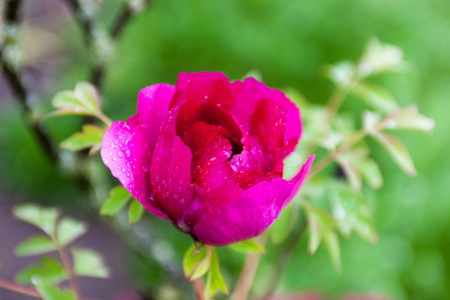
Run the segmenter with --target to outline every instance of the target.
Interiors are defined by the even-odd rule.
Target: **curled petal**
[[[156,142],[160,128],[167,115],[169,106],[175,92],[175,87],[168,84],[155,84],[140,90],[138,98],[137,114],[139,119],[140,126],[142,134],[146,141],[150,152],[152,152]]]
[[[128,119],[126,123],[119,121],[115,121],[104,135],[102,143],[101,156],[105,165],[109,167],[113,176],[117,178],[128,191],[144,206],[146,210],[162,218],[169,219],[167,215],[162,211],[157,203],[155,203],[148,178],[149,174],[150,156],[146,142],[139,128],[138,117],[135,115]]]

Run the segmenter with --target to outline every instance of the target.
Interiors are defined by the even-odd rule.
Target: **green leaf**
[[[335,64],[329,67],[328,73],[328,77],[330,78],[333,83],[340,87],[345,88],[349,87],[353,84],[355,75],[355,67],[353,63],[349,61],[343,61]]]
[[[403,53],[402,49],[394,45],[380,43],[377,38],[371,38],[368,43],[365,51],[358,65],[357,69],[358,77],[363,78],[375,74],[391,71],[395,71],[403,68],[405,64],[403,60]]]
[[[384,185],[384,181],[381,172],[378,165],[374,160],[370,159],[366,159],[366,160],[359,162],[358,163],[358,167],[360,170],[365,181],[366,181],[368,185],[374,189],[377,189]]]
[[[74,266],[74,273],[78,276],[105,278],[109,277],[110,272],[108,268],[104,264],[101,255],[95,251],[88,249],[74,247],[70,249],[73,256]]]
[[[396,112],[392,114],[389,118],[391,122],[386,122],[386,128],[390,129],[405,130],[430,131],[435,127],[435,121],[432,119],[424,116],[420,114],[417,105],[413,105],[408,107],[403,108]]]
[[[340,248],[338,235],[333,231],[328,229],[329,228],[326,228],[322,230],[322,235],[324,243],[325,244],[327,248],[334,266],[337,271],[340,273],[341,269]]]
[[[212,247],[211,249],[211,261],[205,288],[205,294],[206,298],[210,298],[215,295],[218,290],[228,295],[228,288],[220,271],[219,262],[217,255]]]
[[[344,184],[334,184],[330,189],[330,195],[329,196],[332,202],[333,214],[339,229],[339,230],[344,236],[349,237],[352,231],[356,231],[360,236],[369,242],[374,243],[378,240],[378,236],[376,232],[375,225],[373,218],[373,209],[368,202],[362,193],[356,192],[346,185]]]
[[[283,209],[275,223],[270,227],[269,231],[271,240],[273,244],[279,244],[283,242],[289,235],[293,225],[297,219],[298,215],[298,207],[295,203],[291,203]]]
[[[374,131],[369,134],[376,139],[388,152],[391,156],[402,169],[409,175],[414,176],[418,174],[416,170],[413,162],[406,147],[397,139],[395,137],[384,132],[378,132]]]
[[[58,223],[57,228],[57,236],[60,246],[64,247],[82,235],[87,231],[87,226],[83,223],[74,219],[67,217],[65,217]]]
[[[86,148],[95,147],[96,149],[100,149],[104,132],[105,132],[105,128],[92,125],[83,125],[82,131],[74,134],[65,140],[60,144],[61,148],[71,151],[78,151]]]
[[[351,93],[361,100],[367,105],[372,108],[384,113],[389,113],[399,108],[399,107],[394,98],[388,90],[380,86],[376,85],[366,82],[361,82],[352,87]]]
[[[262,81],[262,76],[263,78],[261,71],[254,69],[252,69],[244,75],[241,79],[242,81],[250,77],[255,79],[259,81]]]
[[[78,82],[75,87],[74,92],[75,95],[82,105],[88,109],[88,111],[92,112],[93,114],[97,114],[100,110],[100,101],[98,93],[96,87],[92,84],[88,82]]]
[[[78,82],[75,87],[74,91],[68,90],[59,92],[53,97],[52,102],[53,106],[59,109],[45,116],[48,117],[58,115],[95,115],[99,114],[100,110],[100,102],[98,94],[96,88],[91,84],[87,82]]]
[[[117,214],[125,205],[131,197],[131,194],[122,186],[117,186],[112,189],[109,197],[103,205],[102,205],[100,213],[102,215],[108,215],[112,216]]]
[[[52,286],[45,283],[39,282],[37,279],[34,285],[41,296],[43,300],[76,300],[76,299],[72,291],[69,290],[63,291],[57,287]]]
[[[16,247],[15,252],[16,256],[28,256],[42,254],[53,251],[58,250],[52,240],[45,236],[39,235],[29,238],[22,242]]]
[[[227,246],[231,249],[236,252],[243,253],[266,253],[266,251],[263,247],[251,240],[246,240]]]
[[[359,191],[361,190],[362,182],[362,176],[360,171],[355,163],[354,158],[350,155],[341,155],[336,159],[339,164],[344,172],[350,184],[355,191]]]
[[[141,203],[140,203],[135,199],[133,198],[131,201],[128,212],[129,219],[129,223],[132,224],[133,224],[139,221],[141,218],[143,214],[144,210],[144,208]]]
[[[314,254],[320,245],[320,243],[323,239],[324,231],[334,231],[337,226],[333,219],[328,213],[317,207],[316,207],[305,201],[302,201],[302,206],[304,207],[308,221],[308,227],[310,230],[308,249],[310,254]]]
[[[184,256],[183,263],[183,270],[185,275],[188,280],[192,281],[204,275],[208,271],[210,264],[211,250],[206,246],[200,246],[200,248],[193,244],[186,252]]]
[[[55,228],[56,221],[58,216],[58,211],[54,208],[43,208],[33,204],[23,204],[25,205],[20,205],[13,208],[13,213],[15,217],[21,220],[31,224],[41,229],[46,233],[51,236],[53,236]]]
[[[30,266],[19,272],[16,276],[16,281],[23,284],[31,284],[36,280],[42,283],[46,283],[50,285],[54,285],[59,283],[68,278],[65,270],[58,261],[51,257],[42,257],[40,265],[34,265]]]

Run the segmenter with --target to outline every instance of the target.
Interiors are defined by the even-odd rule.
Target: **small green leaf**
[[[418,175],[416,170],[413,162],[406,147],[397,139],[393,136],[384,132],[370,132],[371,136],[375,138],[388,152],[391,156],[397,163],[408,175],[414,176]]]
[[[88,109],[88,111],[92,112],[92,114],[97,114],[100,110],[100,101],[98,93],[96,87],[92,84],[88,82],[78,82],[75,87],[74,92],[75,95],[82,105]]]
[[[51,257],[42,257],[40,265],[34,265],[30,266],[19,272],[16,276],[16,281],[23,284],[31,284],[38,279],[39,282],[46,283],[52,285],[57,284],[67,279],[67,274],[65,270],[58,261]]]
[[[377,189],[381,187],[384,183],[384,181],[380,170],[378,165],[374,160],[370,159],[366,159],[366,160],[359,162],[358,163],[358,167],[360,170],[364,179],[367,183],[368,185],[374,189]]]
[[[403,108],[396,112],[391,115],[388,122],[386,122],[386,129],[409,130],[428,131],[432,130],[435,126],[435,121],[432,119],[424,116],[420,114],[417,105],[413,105],[408,107]]]
[[[218,290],[222,291],[224,294],[228,295],[228,288],[220,271],[219,261],[216,253],[212,247],[211,252],[211,263],[208,274],[205,289],[205,295],[208,299],[215,295]]]
[[[49,285],[45,283],[39,282],[39,280],[35,280],[34,284],[38,292],[41,296],[43,300],[76,300],[76,299],[72,291],[69,290],[63,291],[57,287]]]
[[[105,132],[105,128],[100,127],[92,125],[83,125],[82,131],[74,134],[65,140],[60,144],[61,148],[71,151],[78,151],[83,149],[92,147],[96,147],[97,150],[100,149],[104,132]]]
[[[73,256],[74,266],[74,273],[78,276],[105,278],[109,277],[110,272],[108,268],[104,264],[101,255],[95,251],[89,249],[85,249],[74,247],[70,249]]]
[[[231,249],[236,252],[243,253],[266,253],[266,251],[263,247],[251,240],[246,240],[227,246]]]
[[[125,205],[131,197],[131,194],[122,186],[117,186],[112,189],[110,193],[110,196],[102,206],[101,209],[100,214],[103,215],[108,215],[112,216],[117,214]]]
[[[129,219],[129,223],[132,224],[137,223],[141,218],[143,214],[144,210],[144,209],[143,205],[133,198],[131,201],[128,212]]]
[[[42,254],[53,251],[58,250],[52,240],[45,236],[39,235],[29,238],[22,242],[16,247],[15,252],[16,256],[28,256]]]
[[[74,219],[67,217],[65,217],[58,223],[57,228],[57,236],[60,246],[64,247],[82,235],[87,231],[87,226],[83,223]]]
[[[262,74],[259,70],[253,69],[249,71],[240,79],[243,80],[244,80],[251,77],[259,81],[262,81]]]
[[[353,63],[349,61],[343,61],[335,64],[329,67],[328,73],[328,77],[330,78],[333,83],[340,87],[345,88],[349,87],[353,84],[355,77],[355,67]]]
[[[306,201],[302,201],[302,205],[305,210],[308,221],[310,232],[308,248],[310,254],[314,254],[320,245],[320,243],[324,237],[324,232],[329,231],[334,231],[336,227],[336,224],[332,217],[326,212],[319,208],[312,205]]]
[[[192,281],[204,275],[208,270],[210,266],[210,260],[211,250],[206,246],[201,246],[198,249],[196,245],[192,245],[186,252],[184,256],[183,263],[183,270],[185,275],[188,280]]]
[[[348,155],[341,155],[336,159],[339,164],[344,172],[350,184],[355,191],[359,191],[361,190],[362,182],[362,176],[360,171],[356,165],[354,160],[352,156]]]
[[[339,272],[341,271],[341,266],[340,251],[339,240],[338,236],[334,231],[327,229],[323,229],[322,231],[322,235],[325,246],[326,245],[330,255],[331,259],[336,270]]]
[[[20,205],[13,208],[13,213],[15,217],[21,220],[31,224],[40,228],[46,233],[52,237],[54,233],[56,220],[58,216],[58,211],[54,208],[43,208],[33,204],[23,204],[25,205]]]
[[[399,108],[399,107],[394,98],[388,90],[380,86],[371,83],[365,82],[361,82],[352,87],[351,93],[361,100],[367,105],[372,108],[384,113],[389,113]]]

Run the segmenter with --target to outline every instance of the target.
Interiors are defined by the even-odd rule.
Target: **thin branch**
[[[262,253],[252,253],[248,254],[242,271],[239,278],[232,296],[231,299],[234,300],[246,300],[250,292],[251,287],[262,255]],[[260,236],[258,243],[264,245],[266,241],[267,237],[267,233]]]
[[[81,297],[79,288],[76,279],[73,269],[72,265],[67,255],[66,250],[61,247],[58,241],[56,241],[57,249],[64,267],[68,275],[69,284],[72,291],[76,300],[82,299]]]
[[[122,32],[125,26],[133,15],[134,11],[130,4],[129,4],[127,0],[122,6],[117,16],[112,25],[110,32],[111,37],[114,39],[118,38],[118,37]],[[143,0],[143,5],[148,5],[151,1],[149,0]]]
[[[14,69],[13,64],[7,56],[8,47],[14,47],[15,40],[16,36],[12,36],[7,37],[7,33],[3,33],[2,42],[2,46],[0,49],[0,59],[3,72],[12,92],[13,98],[16,99],[21,109],[23,117],[26,121],[26,123],[32,133],[37,140],[43,150],[44,154],[53,162],[58,161],[58,153],[50,138],[33,115],[32,109],[29,103],[29,93],[23,81],[19,70]],[[6,1],[4,11],[5,26],[16,27],[18,26],[18,11],[20,7],[21,0],[13,0],[11,1]]]
[[[195,293],[196,296],[198,300],[205,300],[204,292],[205,288],[204,283],[202,278],[199,278],[193,281],[193,285]]]
[[[21,294],[40,299],[42,299],[41,297],[35,288],[30,287],[10,282],[0,279],[0,287],[5,289],[8,290],[16,292]]]

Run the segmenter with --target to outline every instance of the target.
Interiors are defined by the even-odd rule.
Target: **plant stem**
[[[17,29],[13,29],[18,26],[18,17],[21,0],[5,1],[4,14],[5,26],[2,36],[2,48],[0,48],[0,60],[4,75],[12,91],[13,99],[17,100],[23,116],[29,129],[40,145],[44,153],[51,162],[57,162],[58,158],[58,153],[50,138],[33,115],[32,109],[29,103],[29,93],[23,81],[19,70],[13,66],[15,65],[8,56],[8,50],[13,51],[18,51],[12,48],[16,46],[17,33]],[[11,27],[8,29],[5,27]]]
[[[31,287],[25,286],[10,282],[5,281],[1,279],[0,280],[0,287],[8,290],[16,292],[21,294],[40,299],[42,299],[37,290]]]
[[[332,151],[324,158],[312,168],[310,172],[308,177],[310,178],[315,175],[321,171],[331,163],[341,154],[349,149],[355,144],[362,139],[368,134],[365,130],[361,130],[352,135],[349,139],[349,140],[336,150]]]
[[[199,278],[195,280],[194,279],[193,283],[195,294],[198,300],[205,300],[204,292],[205,288],[204,283],[202,279],[203,278]]]
[[[243,300],[247,299],[260,261],[262,253],[251,253],[247,255],[245,263],[231,298],[233,300]],[[259,238],[259,244],[264,245],[267,239],[267,233],[263,233]]]
[[[266,293],[263,298],[264,300],[268,300],[272,297],[275,290],[282,276],[285,267],[290,258],[298,243],[301,239],[307,227],[306,218],[302,218],[301,224],[294,229],[294,232],[291,232],[288,239],[285,241],[281,247],[282,249],[281,253],[277,257],[277,259],[274,265],[275,267],[272,273],[271,281],[268,284],[269,286]]]
[[[55,243],[57,246],[58,252],[61,258],[61,260],[66,271],[68,275],[68,278],[70,286],[76,300],[81,300],[80,290],[76,281],[76,278],[74,274],[72,266],[66,252],[64,248],[62,248],[57,240],[56,239]]]
[[[113,23],[110,32],[111,37],[115,39],[116,38],[122,33],[122,31],[129,20],[133,15],[133,10],[129,3],[128,2],[130,1],[125,1],[125,3],[123,4],[121,9]],[[142,4],[147,5],[152,1],[148,0],[144,0]]]

